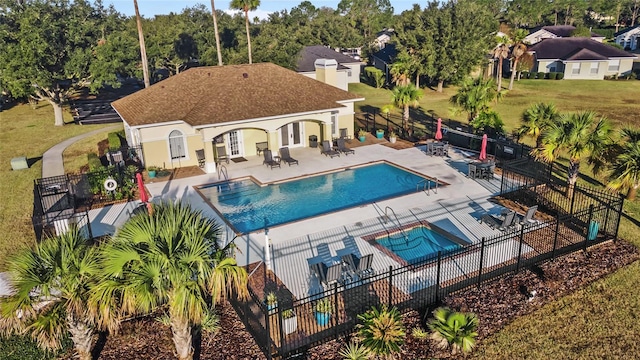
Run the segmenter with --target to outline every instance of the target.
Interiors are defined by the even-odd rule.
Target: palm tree
[[[200,327],[210,312],[208,301],[210,296],[214,305],[227,295],[236,294],[244,298],[247,294],[247,274],[244,268],[239,267],[229,253],[231,245],[220,247],[218,241],[220,230],[216,223],[188,206],[177,203],[166,203],[153,206],[151,214],[141,214],[131,218],[105,246],[102,255],[105,277],[92,294],[91,301],[96,305],[97,319],[120,318],[129,314],[148,313],[163,305],[168,312],[168,322],[172,331],[174,343],[179,359],[193,359],[192,330]],[[99,323],[103,328],[118,322],[108,321]],[[115,314],[114,309],[120,307],[119,313]]]
[[[390,69],[390,72],[392,76],[392,80],[396,85],[401,86],[405,86],[410,82],[410,78],[415,68],[415,61],[408,52],[403,50],[398,55],[394,61]]]
[[[460,351],[467,353],[471,351],[475,345],[477,334],[478,319],[474,314],[457,312],[451,310],[447,308],[439,308],[434,311],[434,319],[428,325],[432,332],[431,338],[437,342],[439,347],[443,349],[450,347],[452,348],[452,353],[456,354]]]
[[[362,321],[362,324],[358,325],[358,334],[362,344],[369,352],[378,356],[391,357],[396,353],[400,351],[400,347],[405,341],[406,334],[399,311],[395,307],[390,309],[384,304],[378,308],[374,307],[370,310],[358,316],[358,319]]]
[[[44,240],[33,249],[25,249],[9,260],[8,267],[10,274],[10,285],[14,292],[11,296],[0,298],[0,314],[3,320],[0,325],[5,333],[28,332],[39,345],[46,349],[59,349],[62,341],[68,331],[79,359],[90,360],[94,330],[94,323],[90,320],[88,304],[89,292],[94,284],[94,276],[98,273],[99,265],[97,250],[93,245],[92,241],[83,236],[76,226],[64,234]]]
[[[215,37],[217,54],[218,60],[218,65],[221,66],[223,65],[221,51],[220,42],[220,38],[218,29],[217,18],[215,7],[214,0],[211,0],[212,15],[214,27],[214,33]]]
[[[640,185],[640,130],[626,128],[621,131],[625,140],[620,151],[612,165],[612,170],[610,174],[610,181],[607,186],[610,190],[627,190],[627,194],[626,198],[629,200],[634,200],[637,194],[637,190]]]
[[[512,59],[513,60],[510,81],[508,89],[512,91],[515,76],[517,71],[517,66],[520,59],[527,51],[527,46],[523,42],[528,33],[525,29],[517,29],[514,33],[513,37],[513,41],[514,45],[511,51]]]
[[[505,91],[497,91],[493,79],[485,79],[479,77],[475,79],[469,78],[465,79],[462,85],[458,90],[458,92],[450,98],[450,103],[453,104],[457,111],[461,110],[468,113],[468,120],[470,124],[480,113],[490,110],[489,104],[494,101],[499,101],[502,97]]]
[[[393,90],[392,95],[392,100],[395,105],[403,110],[403,127],[405,131],[408,130],[409,110],[409,106],[413,106],[415,107],[419,105],[419,99],[423,96],[423,92],[412,84],[408,84],[404,86],[396,86]]]
[[[550,125],[542,135],[542,144],[540,148],[534,150],[534,155],[540,159],[551,163],[558,158],[563,150],[569,155],[569,164],[567,174],[568,187],[567,192],[568,197],[572,196],[574,186],[578,178],[581,160],[585,158],[593,166],[596,173],[601,169],[605,162],[604,157],[607,148],[611,143],[612,128],[608,120],[604,116],[597,120],[597,114],[591,110],[568,115],[564,114],[555,122]]]
[[[503,71],[503,61],[508,57],[509,51],[509,38],[505,36],[497,37],[498,46],[494,50],[493,57],[498,59],[497,78],[497,91],[501,90],[502,77]]]
[[[560,115],[553,103],[548,103],[546,104],[541,102],[533,105],[526,109],[521,118],[523,123],[517,130],[518,135],[523,136],[529,136],[535,139],[537,148],[541,147],[542,138],[540,136],[545,129],[558,119],[559,115]]]
[[[252,62],[251,41],[250,36],[249,23],[248,12],[255,10],[260,6],[260,0],[231,0],[230,6],[231,8],[244,11],[245,15],[246,35],[247,33],[248,48],[249,64],[253,63]]]
[[[144,83],[146,88],[150,86],[149,70],[148,65],[145,42],[143,33],[141,19],[140,14],[138,8],[137,0],[133,0],[134,4],[134,8],[136,17],[137,29],[139,38],[139,42],[141,57],[143,72]]]
[[[496,111],[493,110],[483,111],[471,122],[472,127],[477,130],[488,133],[490,137],[491,136],[504,133],[504,123],[500,115]]]

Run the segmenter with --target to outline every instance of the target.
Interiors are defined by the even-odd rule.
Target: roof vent
[[[249,77],[249,74],[247,73],[243,73],[242,77],[243,75],[243,79],[244,77],[245,79]]]

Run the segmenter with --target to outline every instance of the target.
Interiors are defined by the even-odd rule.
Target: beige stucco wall
[[[187,124],[182,123],[180,124],[158,125],[159,126],[139,128],[132,130],[136,132],[142,144],[145,161],[145,166],[157,166],[169,169],[179,167],[198,165],[197,158],[195,154],[195,150],[204,148],[201,135],[195,131],[192,127]],[[185,140],[185,158],[171,160],[169,146],[169,135],[173,130],[178,130],[182,132]]]
[[[626,75],[630,73],[632,71],[633,67],[634,59],[630,58],[628,59],[621,59],[620,64],[620,68],[618,73],[622,75]]]
[[[263,130],[253,129],[242,129],[244,156],[252,156],[257,155],[256,148],[256,143],[261,142],[268,141],[268,133]]]
[[[573,69],[575,62],[570,62],[566,63],[565,67],[564,76],[565,79],[594,80],[599,80],[603,79],[608,66],[608,62],[602,61],[597,62],[598,64],[598,70],[596,74],[591,73],[591,65],[595,61],[586,61],[578,63],[580,66],[580,74],[573,74]]]
[[[359,83],[360,81],[360,76],[362,64],[360,63],[345,63],[341,65],[343,65],[349,68],[350,68],[350,76],[347,77],[347,82],[350,83]]]

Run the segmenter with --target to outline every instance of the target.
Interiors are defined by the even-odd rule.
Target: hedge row
[[[564,73],[558,72],[551,72],[547,73],[543,72],[526,72],[526,71],[521,73],[521,78],[524,79],[543,79],[560,80],[564,78]]]

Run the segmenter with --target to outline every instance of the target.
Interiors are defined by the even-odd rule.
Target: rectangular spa
[[[425,260],[436,256],[439,250],[443,255],[462,248],[462,245],[455,242],[425,226],[416,226],[416,227],[397,232],[386,236],[376,238],[376,242],[405,261],[409,264],[416,264]]]
[[[431,188],[435,187],[435,182],[417,174],[386,163],[370,165],[266,186],[260,186],[249,179],[206,185],[196,188],[238,232],[247,233],[262,229],[357,206],[416,192],[418,183],[421,190],[426,180]]]

